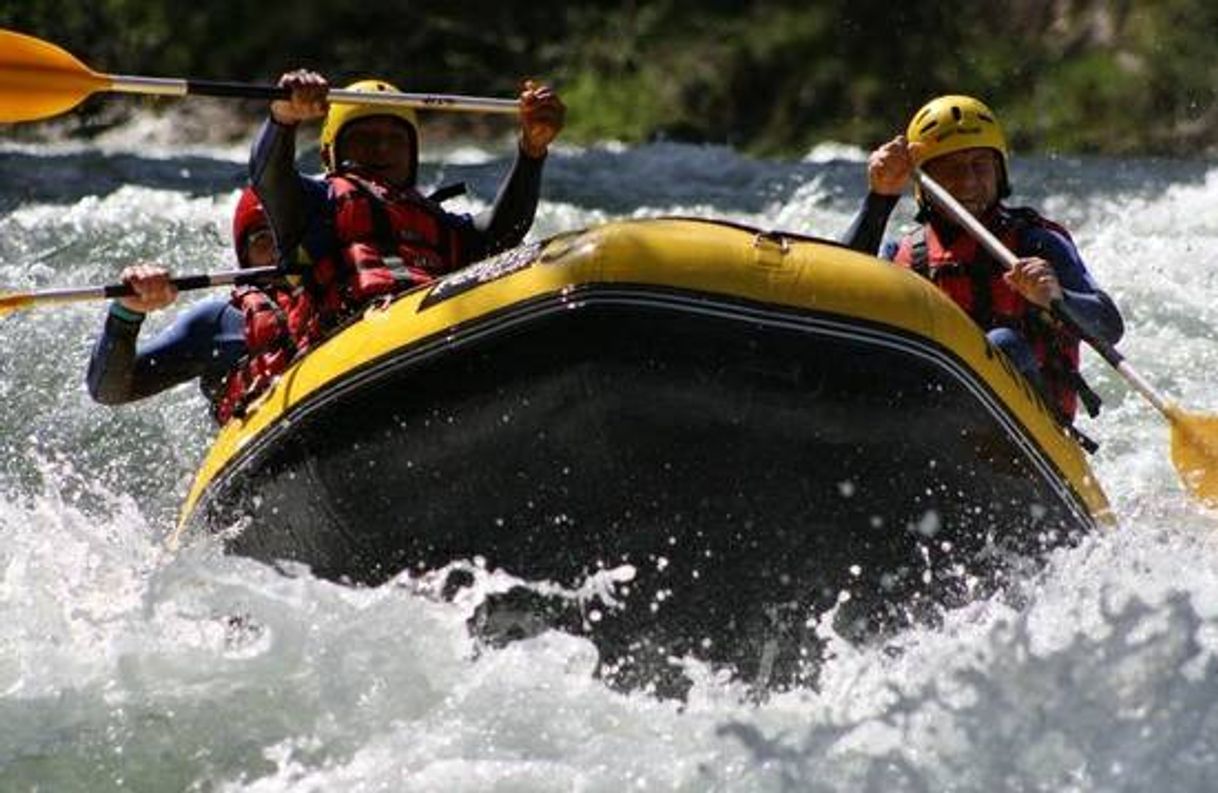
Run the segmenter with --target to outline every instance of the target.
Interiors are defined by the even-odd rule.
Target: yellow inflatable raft
[[[789,655],[807,639],[811,617],[846,602],[867,623],[913,604],[950,604],[1001,578],[1014,559],[1035,559],[1109,520],[1106,500],[1078,446],[964,313],[917,275],[824,241],[703,220],[653,219],[609,223],[520,247],[374,308],[295,365],[248,416],[224,426],[202,466],[184,507],[179,534],[223,530],[230,551],[269,561],[300,561],[321,576],[368,585],[469,560],[522,578],[572,585],[609,570],[621,581],[617,605],[592,627],[585,610],[568,622],[614,636],[620,650],[643,634],[658,653],[706,657],[757,677],[763,672],[766,642],[780,635]]]

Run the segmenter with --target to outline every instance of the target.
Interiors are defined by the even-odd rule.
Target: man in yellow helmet
[[[869,190],[863,208],[845,236],[846,245],[874,256],[878,253],[934,281],[982,327],[993,344],[1002,350],[1058,411],[1065,424],[1072,421],[1080,397],[1093,416],[1098,409],[1098,400],[1078,375],[1079,338],[1047,319],[1043,310],[1054,300],[1063,298],[1096,335],[1115,344],[1123,333],[1123,320],[1110,298],[1096,286],[1067,231],[1029,208],[1009,208],[1001,200],[1010,194],[1007,141],[994,113],[983,103],[968,96],[948,95],[930,101],[915,113],[905,133],[873,150],[867,166]],[[882,246],[884,231],[891,213],[918,166],[942,186],[1020,258],[1015,267],[1007,272],[972,237],[942,214],[915,189],[920,227],[893,243]]]
[[[436,199],[418,192],[419,130],[414,110],[390,106],[327,103],[328,82],[317,73],[300,70],[282,75],[280,85],[291,89],[290,99],[272,101],[269,118],[256,140],[251,157],[251,178],[275,230],[280,252],[304,250],[312,263],[309,281],[328,325],[377,298],[395,294],[520,243],[531,225],[539,197],[542,168],[549,146],[563,126],[565,107],[549,87],[528,82],[520,94],[520,137],[517,157],[491,208],[475,217],[445,211]],[[295,130],[301,122],[324,117],[320,149],[326,174],[316,177],[301,175],[295,167]],[[378,80],[363,80],[348,86],[349,90],[372,93],[398,91],[392,84]]]

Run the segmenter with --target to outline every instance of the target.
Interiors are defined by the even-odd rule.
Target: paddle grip
[[[185,291],[206,288],[213,285],[211,276],[204,274],[170,279],[170,283],[179,290]],[[135,294],[133,287],[128,284],[106,285],[103,290],[105,298],[114,298],[131,296]]]
[[[102,296],[106,298],[115,298],[131,296],[135,294],[133,288],[128,284],[119,284],[115,285],[108,285],[102,288]]]
[[[171,279],[171,283],[179,290],[190,290],[207,288],[213,284],[211,276],[205,274],[199,275],[187,276]]]
[[[180,291],[196,290],[231,284],[248,284],[284,275],[290,272],[273,266],[178,277],[170,279],[170,283]],[[134,289],[128,284],[105,285],[101,290],[103,297],[115,298],[135,295]]]
[[[260,99],[289,99],[291,95],[291,89],[275,85],[190,79],[186,83],[188,94],[221,97]]]

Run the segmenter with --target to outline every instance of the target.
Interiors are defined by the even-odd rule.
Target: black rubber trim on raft
[[[273,444],[287,428],[367,382],[404,367],[411,367],[544,315],[569,311],[592,305],[634,305],[665,308],[815,334],[857,340],[909,353],[938,365],[964,385],[979,401],[1080,522],[1093,529],[1096,523],[1084,500],[1053,460],[1044,451],[986,382],[949,348],[920,336],[882,323],[795,307],[774,308],[771,304],[680,289],[637,284],[579,285],[566,292],[540,295],[487,314],[455,331],[447,329],[420,339],[395,352],[348,371],[347,376],[314,393],[279,416],[261,435],[252,439],[216,472],[186,519],[186,524],[205,509],[214,490]],[[1024,389],[1048,422],[1056,423],[1034,394]]]
[[[736,221],[712,218],[678,215],[664,215],[651,218],[640,218],[631,222],[676,221],[693,222],[734,229],[752,234],[754,236],[762,235],[771,240],[782,240],[798,243],[811,243],[859,253],[848,245],[838,240],[792,232],[781,229],[765,229]]]

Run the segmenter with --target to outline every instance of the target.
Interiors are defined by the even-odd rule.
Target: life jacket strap
[[[1095,418],[1099,415],[1102,404],[1102,399],[1089,385],[1079,372],[1071,369],[1066,371],[1066,377],[1069,385],[1076,393],[1080,401],[1091,418]]]
[[[913,271],[924,278],[932,281],[929,263],[929,249],[925,225],[920,225],[911,233],[910,266]]]
[[[442,186],[438,188],[426,197],[426,200],[439,204],[451,199],[468,193],[466,183],[463,181]]]
[[[1064,426],[1066,430],[1079,446],[1088,454],[1095,454],[1100,447],[1099,443],[1085,434],[1072,424]]]

